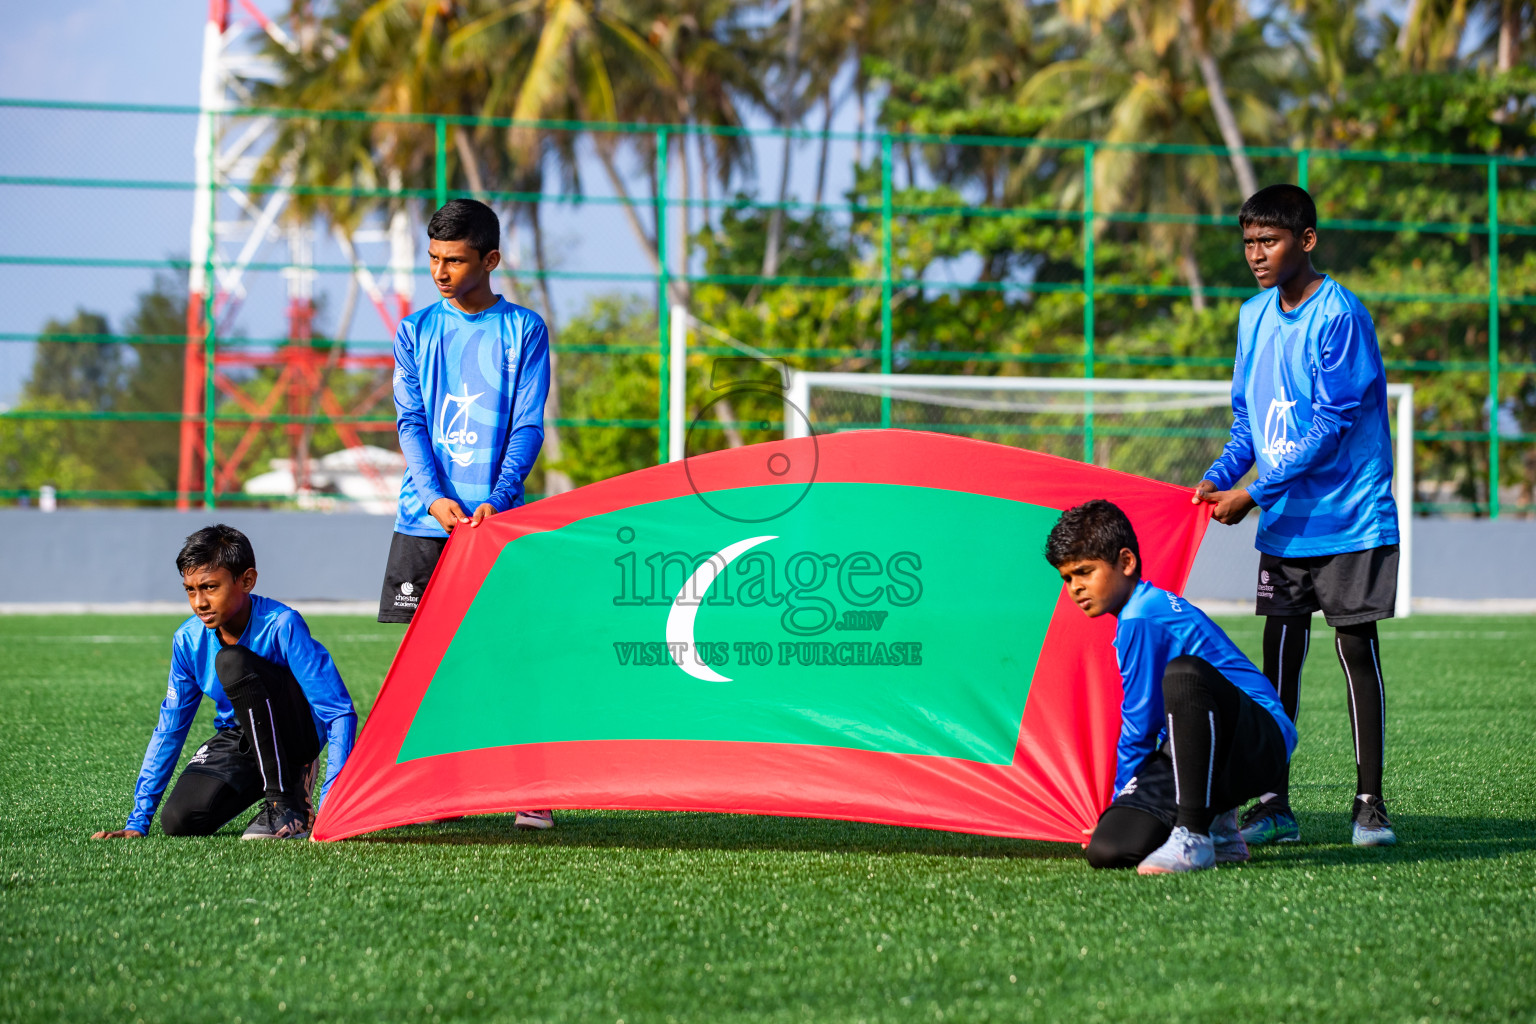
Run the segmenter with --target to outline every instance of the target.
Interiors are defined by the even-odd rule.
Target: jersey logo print
[[[1272,399],[1265,418],[1264,429],[1264,446],[1259,453],[1268,458],[1272,465],[1278,465],[1280,459],[1297,449],[1298,443],[1289,439],[1289,427],[1291,411],[1296,404],[1295,400],[1287,400],[1282,386],[1276,397]]]
[[[478,434],[470,429],[469,411],[474,401],[485,393],[468,394],[466,385],[466,394],[454,395],[450,392],[445,395],[438,416],[437,444],[441,445],[456,465],[466,467],[473,461],[474,455],[473,447],[478,440]]]

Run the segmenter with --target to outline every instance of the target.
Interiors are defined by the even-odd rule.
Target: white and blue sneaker
[[[1210,834],[1213,842],[1215,863],[1238,863],[1247,861],[1250,856],[1247,843],[1239,828],[1238,809],[1234,808],[1214,819],[1211,825]]]
[[[517,811],[514,821],[515,827],[521,830],[547,830],[554,826],[552,811],[548,810],[534,810],[532,811]]]
[[[1211,836],[1192,832],[1184,826],[1177,826],[1164,844],[1141,861],[1137,869],[1139,875],[1151,875],[1189,872],[1213,868],[1216,862],[1215,847]]]
[[[1384,804],[1380,797],[1371,795],[1357,795],[1352,810],[1352,845],[1364,847],[1394,845],[1397,841],[1394,829],[1385,812]]]

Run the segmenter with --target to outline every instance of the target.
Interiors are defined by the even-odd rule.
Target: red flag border
[[[329,841],[436,818],[541,807],[707,811],[832,818],[1024,838],[1079,841],[1109,799],[1121,687],[1112,649],[1113,619],[1089,620],[1061,593],[1037,663],[1012,764],[996,765],[932,756],[784,744],[655,740],[580,741],[487,748],[394,763],[438,664],[503,547],[522,536],[561,528],[580,519],[686,495],[698,485],[681,462],[625,474],[492,517],[476,528],[455,529],[392,664],[348,764],[331,788],[314,829],[314,839]],[[865,482],[952,490],[1064,509],[1098,496],[1117,501],[1137,527],[1146,579],[1181,594],[1209,519],[1208,506],[1189,503],[1187,489],[1032,451],[936,433],[892,429],[850,432],[776,442],[696,456],[693,477],[705,477],[710,491],[769,484],[759,469],[776,453],[814,461],[817,482]],[[1156,519],[1182,510],[1181,530],[1150,530]],[[668,802],[646,794],[686,791],[691,798]],[[593,800],[569,801],[586,779]],[[505,793],[508,777],[520,780],[515,794]],[[795,785],[757,792],[787,778]],[[458,585],[446,590],[439,581],[452,576]]]

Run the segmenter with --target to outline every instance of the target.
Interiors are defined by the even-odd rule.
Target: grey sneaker
[[[277,808],[274,804],[264,801],[261,810],[255,815],[242,835],[242,840],[277,839],[304,839],[308,837],[309,831],[304,817],[291,810]]]
[[[1182,826],[1177,826],[1164,844],[1141,861],[1137,870],[1139,875],[1149,875],[1198,871],[1214,867],[1216,861],[1213,839],[1208,835],[1194,833]]]
[[[1238,808],[1234,808],[1214,819],[1210,828],[1210,833],[1214,848],[1214,858],[1216,863],[1237,863],[1247,861],[1250,855],[1247,844],[1238,826]]]
[[[1379,796],[1356,796],[1352,811],[1352,841],[1354,846],[1388,846],[1397,843],[1395,832],[1385,812],[1384,804]]]

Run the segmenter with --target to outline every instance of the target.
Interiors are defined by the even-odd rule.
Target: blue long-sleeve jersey
[[[1114,643],[1124,691],[1121,713],[1121,729],[1117,747],[1116,793],[1124,788],[1145,759],[1164,742],[1166,729],[1162,689],[1163,676],[1169,661],[1188,654],[1205,660],[1274,717],[1283,734],[1288,758],[1296,746],[1297,734],[1269,681],[1212,620],[1188,601],[1142,580],[1119,615]]]
[[[145,755],[126,828],[146,833],[178,760],[202,698],[208,696],[216,705],[215,727],[220,730],[240,727],[234,711],[218,680],[214,659],[223,645],[215,633],[194,616],[183,622],[174,635],[167,693]],[[351,698],[327,650],[312,637],[302,615],[282,603],[253,594],[251,615],[239,642],[252,652],[290,669],[311,706],[318,737],[328,749],[326,775],[320,793],[321,801],[352,750],[358,720]]]
[[[438,498],[452,497],[468,515],[484,502],[501,512],[523,503],[524,483],[542,446],[544,406],[550,384],[548,331],[540,315],[499,297],[493,306],[477,314],[467,314],[445,299],[403,319],[394,340],[394,390],[399,438],[407,466],[401,489],[395,531],[409,535],[441,538],[444,530],[427,511]]]
[[[1371,318],[1354,294],[1326,276],[1313,295],[1289,313],[1280,308],[1278,288],[1267,289],[1241,306],[1232,389],[1233,426],[1228,444],[1204,477],[1221,489],[1230,489],[1257,462],[1259,478],[1246,489],[1261,510],[1256,546],[1262,551],[1282,557],[1301,557],[1358,551],[1398,542],[1397,512],[1391,488],[1393,466],[1384,369]]]

